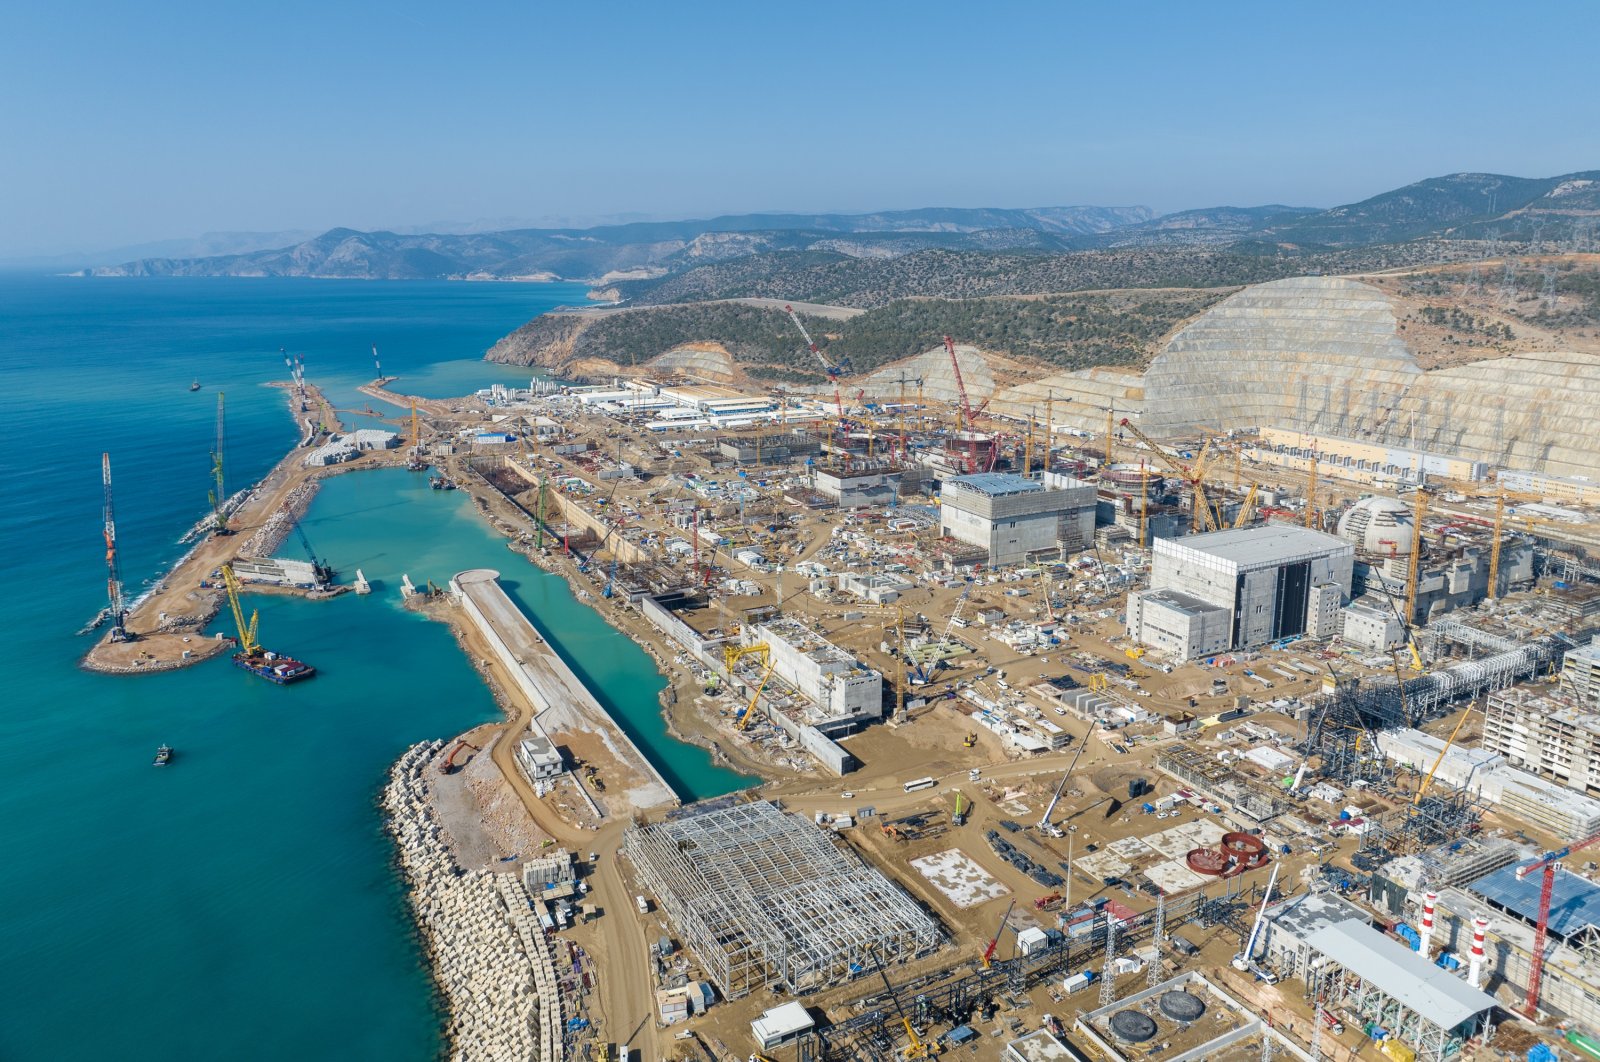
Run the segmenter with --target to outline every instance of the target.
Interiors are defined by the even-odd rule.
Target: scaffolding
[[[1464,661],[1404,682],[1403,687],[1394,681],[1344,682],[1317,702],[1304,750],[1307,755],[1321,755],[1321,775],[1346,786],[1359,782],[1372,786],[1388,785],[1393,773],[1372,737],[1376,731],[1401,727],[1414,727],[1441,714],[1453,702],[1501,690],[1523,678],[1533,676],[1560,657],[1562,646],[1557,638],[1547,637],[1474,660]],[[1446,637],[1460,638],[1473,628],[1451,623]]]
[[[825,830],[768,802],[753,802],[680,817],[665,823],[630,829],[621,848],[707,974],[729,1000],[778,984],[797,996],[844,983],[870,967],[868,952],[874,949],[884,963],[904,962],[936,950],[944,940],[939,925],[888,879],[842,847]]]

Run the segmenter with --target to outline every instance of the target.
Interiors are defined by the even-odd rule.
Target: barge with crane
[[[223,565],[222,572],[228,597],[234,616],[238,633],[238,651],[231,656],[235,666],[279,685],[286,685],[312,677],[316,672],[315,668],[301,661],[263,648],[258,639],[259,612],[252,612],[248,624],[244,619],[240,596],[240,585],[231,565]]]

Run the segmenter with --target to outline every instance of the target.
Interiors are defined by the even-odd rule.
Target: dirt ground
[[[224,607],[225,595],[219,587],[201,588],[223,564],[235,558],[272,514],[279,510],[294,491],[325,476],[403,461],[398,451],[368,453],[343,465],[313,469],[303,465],[305,450],[297,445],[256,486],[255,495],[230,518],[233,535],[205,535],[127,618],[126,628],[134,637],[129,641],[111,642],[107,632],[86,655],[82,665],[92,670],[128,673],[164,670],[195,664],[232,647],[202,633]],[[320,417],[336,431],[341,430],[337,415],[314,385],[306,385],[308,404],[321,410]],[[283,389],[292,410],[298,410],[293,390]],[[246,587],[246,592],[265,592],[268,588]]]

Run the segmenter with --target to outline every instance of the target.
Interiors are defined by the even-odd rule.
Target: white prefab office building
[[[946,479],[940,494],[941,535],[987,550],[989,565],[1019,564],[1046,555],[1065,556],[1085,549],[1092,545],[1097,492],[1093,486],[1064,475],[1047,473],[1045,483],[1009,473],[982,473]]]
[[[1127,610],[1128,633],[1137,641],[1184,659],[1212,652],[1251,647],[1307,633],[1325,611],[1331,595],[1349,596],[1354,562],[1354,545],[1333,535],[1290,525],[1271,524],[1153,542],[1150,588],[1130,594]],[[1226,613],[1227,633],[1224,645],[1217,633],[1218,609]]]

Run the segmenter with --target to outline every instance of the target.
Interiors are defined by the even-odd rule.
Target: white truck
[[[648,914],[651,910],[651,905],[649,900],[643,895],[636,895],[635,900],[636,906],[640,914]]]

